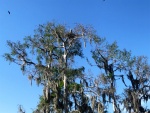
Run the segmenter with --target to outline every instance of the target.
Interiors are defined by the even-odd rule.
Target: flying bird
[[[10,14],[10,11],[8,11],[8,14]]]

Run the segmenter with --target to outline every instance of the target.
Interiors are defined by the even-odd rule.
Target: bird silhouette
[[[8,14],[10,14],[10,11],[8,11]]]

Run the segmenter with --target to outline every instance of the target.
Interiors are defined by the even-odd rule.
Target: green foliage
[[[83,86],[82,84],[74,83],[68,85],[68,90],[70,91],[75,90],[76,91],[80,91]]]
[[[35,31],[34,35],[25,37],[23,41],[14,42],[10,41],[6,41],[10,49],[10,52],[4,54],[4,57],[7,61],[18,64],[20,67],[22,72],[27,75],[32,85],[32,81],[34,81],[39,85],[43,85],[43,95],[39,97],[39,102],[36,110],[32,113],[49,113],[53,112],[60,113],[58,112],[73,113],[93,113],[97,112],[99,113],[104,112],[108,110],[108,104],[115,106],[114,113],[121,113],[120,103],[126,110],[130,112],[132,111],[136,112],[138,111],[143,112],[139,109],[142,108],[141,101],[148,101],[150,97],[149,92],[150,87],[149,84],[150,66],[146,57],[142,56],[132,56],[131,51],[127,51],[126,49],[120,50],[116,42],[109,44],[105,38],[101,38],[97,35],[95,30],[90,26],[85,26],[81,24],[78,24],[71,30],[65,25],[54,23],[47,23],[39,26]],[[85,67],[72,68],[75,63],[76,63],[75,58],[77,56],[83,58],[87,57],[83,53],[83,44],[86,48],[86,43],[93,45],[93,50],[91,50],[91,54],[96,64],[92,64],[88,59],[88,63],[92,66],[97,66],[101,70],[99,76],[93,76],[91,73],[85,74]],[[120,96],[117,90],[118,81],[124,84],[124,90],[123,95],[125,96]]]
[[[78,24],[70,31],[66,25],[52,23],[48,23],[40,26],[35,30],[35,34],[33,36],[29,36],[25,37],[23,41],[14,42],[8,41],[7,43],[10,49],[10,52],[4,55],[5,59],[16,64],[20,65],[22,72],[27,75],[32,85],[32,81],[35,80],[38,85],[43,85],[43,96],[40,97],[40,101],[37,108],[34,112],[42,112],[47,113],[51,111],[60,112],[67,112],[78,109],[79,111],[83,110],[78,106],[81,106],[82,101],[85,101],[85,106],[88,107],[87,100],[83,91],[83,84],[76,83],[76,79],[84,79],[83,77],[84,67],[76,68],[71,67],[74,62],[75,64],[74,58],[75,56],[84,57],[82,50],[82,42],[87,43],[87,39],[88,40],[93,43],[99,43],[101,40],[95,33],[94,29],[89,26],[85,26]],[[76,108],[72,108],[73,105],[70,103],[75,103]],[[81,101],[81,103],[77,105],[76,101]]]

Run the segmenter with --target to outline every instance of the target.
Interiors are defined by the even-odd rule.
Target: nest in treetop
[[[76,34],[75,35],[71,29],[70,32],[65,35],[69,38],[75,38]]]

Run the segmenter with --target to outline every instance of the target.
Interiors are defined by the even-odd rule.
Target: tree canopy
[[[118,46],[116,41],[110,44],[103,38],[99,37],[94,29],[90,26],[85,26],[81,24],[77,24],[71,29],[66,25],[49,22],[49,23],[41,25],[36,29],[34,35],[25,37],[23,41],[14,42],[10,41],[6,41],[10,49],[10,52],[4,54],[5,59],[10,62],[15,63],[20,66],[21,71],[26,75],[31,82],[35,81],[39,85],[43,85],[43,93],[40,97],[37,107],[32,113],[97,113],[105,113],[109,111],[108,106],[113,105],[113,113],[121,113],[122,109],[125,109],[128,113],[134,112],[136,113],[150,111],[142,106],[141,102],[147,102],[150,98],[149,90],[150,88],[150,83],[149,79],[150,75],[150,66],[148,63],[147,57],[143,56],[135,56],[130,53],[132,52],[125,49],[121,50]],[[76,56],[86,59],[88,65],[92,66],[101,71],[98,75],[91,75],[85,72],[86,66],[84,65],[80,67],[75,67],[76,61]],[[83,49],[87,45],[92,47],[90,57],[94,60],[94,64],[90,59],[87,58],[87,54],[84,54]],[[122,92],[117,91],[116,85],[121,82]]]

